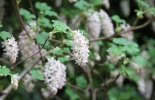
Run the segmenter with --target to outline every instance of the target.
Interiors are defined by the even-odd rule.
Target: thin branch
[[[22,80],[24,76],[37,64],[40,60],[40,58],[36,60],[34,64],[25,69],[19,76],[19,81],[18,79],[19,83],[21,80],[21,78]],[[6,89],[2,91],[3,95],[1,97],[0,95],[0,100],[5,100],[5,99],[9,93],[10,93],[13,88],[12,84],[10,84]]]
[[[73,85],[68,82],[66,84],[72,88],[78,90],[83,91],[81,92],[85,92],[85,90],[84,89],[77,86]]]
[[[37,54],[41,52],[41,51],[44,47],[46,43],[49,38],[49,35],[48,37],[43,45],[39,50],[39,51],[32,55],[20,61],[16,64],[11,67],[11,69],[15,69],[13,68],[18,65],[24,61],[29,59],[36,55]]]
[[[27,35],[31,38],[31,37],[26,29],[23,21],[21,16],[20,15],[19,10],[19,6],[17,2],[17,0],[12,0],[12,2],[15,6],[15,11],[16,9],[17,15],[18,17],[22,28],[26,31]]]
[[[143,24],[141,25],[132,27],[128,30],[123,31],[117,34],[111,35],[112,36],[102,37],[95,39],[90,40],[90,42],[95,42],[101,40],[105,40],[109,39],[113,37],[120,36],[118,35],[124,34],[128,32],[140,29],[146,27],[152,20],[152,18],[151,18]]]

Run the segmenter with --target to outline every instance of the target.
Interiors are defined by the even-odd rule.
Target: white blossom
[[[12,36],[11,38],[6,40],[3,42],[2,43],[2,47],[5,47],[4,51],[7,53],[5,53],[7,57],[8,56],[10,59],[11,63],[15,63],[16,59],[18,56],[18,51],[19,51],[17,43],[15,40],[16,39]]]
[[[58,89],[60,89],[65,85],[66,79],[66,66],[59,61],[60,60],[56,60],[53,58],[48,58],[48,62],[45,64],[44,71],[45,82],[50,90],[53,94],[56,94]]]
[[[103,4],[107,10],[108,8],[109,10],[110,6],[109,0],[103,0]]]
[[[12,84],[14,89],[16,90],[18,87],[18,82],[19,78],[18,74],[13,74],[11,77],[11,84]]]
[[[75,30],[74,33],[75,33],[72,41],[70,42],[75,46],[72,47],[73,53],[73,55],[77,64],[82,67],[85,66],[86,66],[86,64],[88,61],[89,53],[88,55],[89,49],[88,42],[87,42],[85,37],[81,34],[79,30]]]
[[[120,35],[130,41],[132,41],[134,37],[133,35],[133,31],[129,31],[131,32],[124,33]],[[131,27],[129,24],[121,24],[122,29],[125,31],[129,30]]]
[[[114,28],[111,20],[107,13],[103,10],[101,9],[99,14],[101,19],[101,29],[104,35],[106,36],[110,36],[114,34],[115,32],[114,33]]]
[[[99,37],[101,32],[101,25],[100,18],[98,14],[98,12],[94,12],[93,14],[89,15],[88,15],[85,27],[87,32],[88,32],[87,37],[90,39],[95,39]],[[91,43],[90,47],[95,48],[93,49],[97,52],[99,52],[100,47],[99,46],[97,43],[98,42],[93,42],[95,43]]]

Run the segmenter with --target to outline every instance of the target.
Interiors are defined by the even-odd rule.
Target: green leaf
[[[138,44],[134,42],[128,42],[128,44],[129,45],[125,46],[125,48],[128,53],[133,55],[136,54],[140,51],[138,47]]]
[[[117,44],[122,45],[128,45],[128,41],[124,38],[113,38],[113,40],[112,41]]]
[[[67,31],[65,30],[70,29],[66,24],[57,20],[52,20],[53,24],[54,30],[60,32],[67,33]]]
[[[57,47],[55,49],[54,47],[53,54],[62,55],[63,54],[63,50],[61,48]]]
[[[31,74],[33,79],[44,80],[44,77],[42,73],[39,73],[39,70],[31,70],[30,73]]]
[[[117,15],[114,15],[110,18],[113,18],[111,19],[117,23],[126,23],[126,21],[122,19],[119,19],[121,18]]]
[[[147,62],[146,59],[142,58],[144,57],[139,56],[135,56],[134,58],[133,56],[134,61],[138,64],[142,66],[145,66]]]
[[[8,39],[6,38],[11,38],[11,36],[9,32],[2,31],[1,33],[0,31],[0,37],[4,40]]]
[[[149,8],[150,7],[148,3],[147,3],[143,0],[136,0],[139,5],[145,7]]]
[[[48,37],[48,33],[44,32],[40,33],[42,34],[37,34],[36,37],[37,44],[38,43],[42,45],[43,45]],[[50,43],[48,40],[45,45],[45,47],[47,47],[51,44]]]
[[[118,46],[114,45],[108,49],[108,53],[109,52],[119,55],[123,54],[125,50],[123,46]]]
[[[47,28],[52,28],[52,23],[51,25],[50,20],[44,17],[40,17],[39,19],[38,17],[38,23],[39,25],[44,27]]]
[[[69,61],[69,57],[67,56],[63,56],[65,57],[58,57],[58,61],[59,60],[63,63]]]
[[[103,0],[92,0],[92,2],[94,6],[103,5]]]
[[[9,75],[10,71],[11,70],[5,67],[7,66],[0,66],[0,75],[5,76]]]
[[[48,10],[44,12],[44,14],[49,16],[52,17],[53,16],[58,18],[58,14],[57,13],[53,11],[48,11]]]
[[[65,95],[66,94],[71,98],[68,100],[79,100],[80,97],[69,87],[67,86],[65,91]]]
[[[123,73],[125,74],[123,75],[129,75],[130,76],[134,74],[134,72],[132,68],[131,67],[127,67],[123,65],[120,67],[120,71]]]
[[[63,40],[63,41],[67,46],[71,46],[72,48],[73,45],[70,40],[66,39]]]
[[[51,10],[51,7],[49,6],[45,3],[40,2],[36,2],[35,7],[40,10],[43,11],[47,11]]]
[[[85,10],[90,7],[90,4],[87,2],[83,0],[81,0],[77,1],[74,5],[74,7],[75,7],[81,10]]]
[[[70,53],[70,49],[68,48],[63,48],[63,52],[66,53]]]
[[[87,86],[87,82],[84,76],[80,76],[76,77],[76,85],[82,88],[86,88]]]
[[[148,9],[152,14],[155,14],[155,8],[153,7],[152,7]]]
[[[20,10],[20,15],[21,15],[26,19],[24,20],[28,21],[32,20],[36,17],[27,10],[22,8]]]

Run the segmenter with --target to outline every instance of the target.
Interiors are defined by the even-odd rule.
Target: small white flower
[[[13,74],[11,77],[11,84],[12,84],[14,89],[17,90],[18,86],[18,82],[19,78],[18,74]]]
[[[120,35],[130,41],[132,41],[134,37],[133,35],[133,31],[129,31],[131,32],[124,33]],[[131,27],[129,24],[121,24],[122,29],[125,31],[129,30]]]
[[[86,66],[86,64],[88,61],[89,53],[88,55],[89,49],[88,42],[87,42],[85,37],[81,34],[79,30],[78,31],[76,30],[73,32],[75,33],[72,41],[70,42],[75,46],[72,47],[73,53],[73,55],[77,64],[82,67],[85,66]]]
[[[5,47],[4,51],[6,51],[5,55],[6,53],[6,57],[7,55],[10,59],[11,63],[15,63],[16,59],[18,56],[18,51],[19,51],[17,43],[15,40],[16,39],[12,36],[10,39],[6,40],[3,42],[2,43],[2,47]]]
[[[47,85],[49,90],[54,94],[56,94],[58,89],[60,89],[65,85],[66,79],[66,66],[59,61],[60,60],[56,60],[53,58],[48,58],[48,62],[45,64],[44,71],[45,82]]]
[[[101,27],[102,31],[105,36],[110,36],[114,34],[115,32],[114,33],[114,28],[111,20],[107,13],[103,10],[101,9],[99,14],[101,19],[101,24],[102,26]]]

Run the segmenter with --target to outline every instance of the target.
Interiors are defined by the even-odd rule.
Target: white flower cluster
[[[19,78],[18,74],[13,74],[11,77],[11,84],[12,84],[14,89],[16,90],[18,87],[18,82]]]
[[[114,34],[115,32],[114,33],[114,28],[111,20],[107,13],[103,10],[101,9],[99,13],[101,20],[101,26],[102,32],[103,32],[105,36],[110,36]]]
[[[16,39],[12,36],[10,39],[6,40],[3,42],[2,43],[2,47],[5,47],[4,51],[6,51],[5,55],[6,53],[6,57],[7,55],[10,59],[11,63],[15,63],[16,59],[18,56],[18,51],[19,51],[17,43],[15,40]]]
[[[87,35],[89,39],[95,39],[99,37],[101,32],[101,24],[100,19],[98,15],[98,12],[94,12],[92,15],[88,15],[85,27],[86,27],[86,31],[89,33]],[[95,43],[91,43],[90,47],[93,47],[96,52],[99,52],[100,47],[99,46],[97,43],[98,42],[93,42]]]
[[[48,62],[45,64],[44,71],[45,82],[50,90],[53,94],[56,94],[58,89],[60,89],[65,85],[66,79],[66,66],[59,61],[60,60],[56,60],[53,58],[48,58]]]
[[[88,55],[89,49],[88,42],[87,42],[85,37],[81,34],[79,30],[75,30],[74,33],[75,33],[72,41],[70,42],[75,46],[72,47],[73,53],[75,59],[77,64],[82,67],[86,66],[86,64],[88,61],[89,53]]]
[[[88,37],[98,38],[100,34],[101,30],[101,24],[100,19],[98,15],[98,12],[94,12],[93,14],[89,15],[88,16],[86,23],[86,29],[88,33]]]
[[[120,35],[130,41],[132,41],[134,37],[133,35],[133,31],[129,31],[131,32],[124,33]],[[129,30],[131,27],[129,24],[121,24],[122,29],[125,31]]]
[[[34,87],[36,85],[32,82],[33,80],[30,74],[26,74],[26,75],[23,80],[24,80],[24,84],[25,86],[27,91],[30,92]]]

